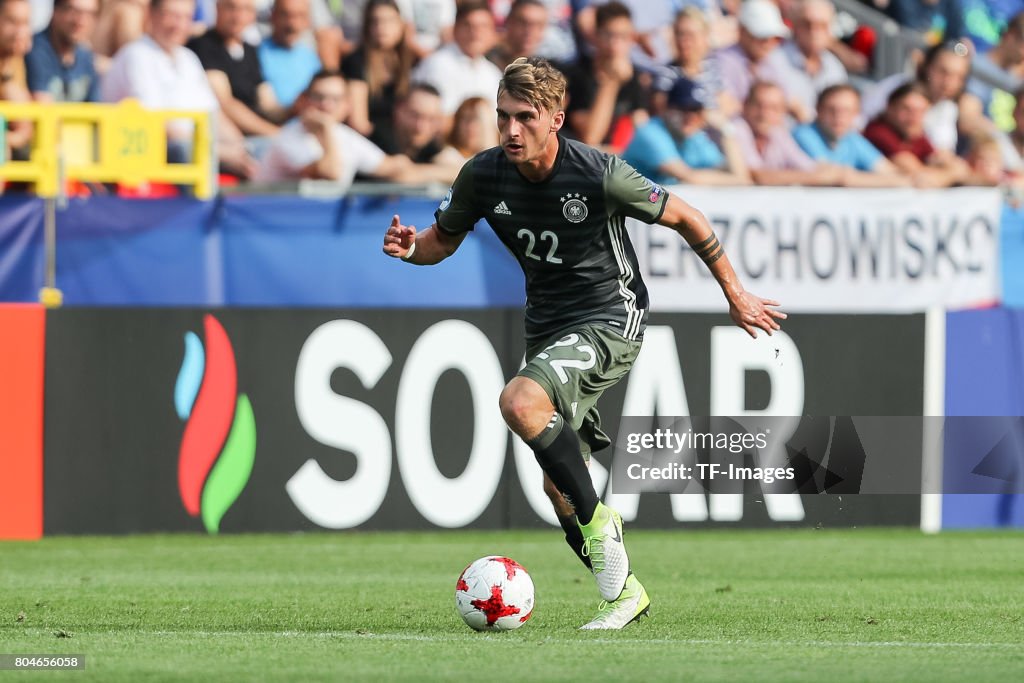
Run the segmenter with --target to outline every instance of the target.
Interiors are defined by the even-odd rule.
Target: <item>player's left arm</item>
[[[704,262],[723,290],[730,307],[730,315],[736,324],[753,337],[757,337],[756,329],[760,328],[770,335],[781,327],[778,321],[786,319],[787,315],[774,307],[780,306],[777,301],[760,298],[744,289],[712,227],[701,211],[669,192],[666,205],[657,223],[673,229],[681,235]]]

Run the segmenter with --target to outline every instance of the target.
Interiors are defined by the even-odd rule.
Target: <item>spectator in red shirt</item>
[[[965,162],[949,152],[936,150],[925,133],[925,118],[930,106],[925,88],[919,83],[908,83],[896,89],[889,97],[885,111],[869,123],[864,131],[864,136],[902,171],[910,176],[918,187],[948,187],[962,182],[969,176],[969,167]]]

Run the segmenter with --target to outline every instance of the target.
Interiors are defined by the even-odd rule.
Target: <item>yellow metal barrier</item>
[[[52,104],[0,102],[0,118],[9,121],[30,121],[35,127],[28,161],[0,161],[0,180],[29,182],[39,196],[57,197],[64,180],[119,183],[133,188],[144,182],[160,182],[193,186],[196,197],[204,199],[211,197],[214,191],[211,126],[207,112],[146,110],[136,100],[126,100],[116,104]],[[192,143],[192,160],[187,163],[168,164],[166,153],[167,141],[166,128],[169,121],[190,121],[194,128]]]

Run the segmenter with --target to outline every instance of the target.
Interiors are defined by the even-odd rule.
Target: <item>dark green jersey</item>
[[[453,235],[471,230],[480,218],[484,218],[517,259],[526,276],[526,341],[536,341],[573,325],[585,322],[605,323],[618,329],[626,339],[641,339],[646,321],[649,295],[640,275],[637,259],[625,228],[626,216],[652,223],[661,217],[669,194],[614,155],[606,154],[579,142],[558,137],[559,149],[552,173],[542,182],[527,181],[498,147],[482,152],[465,164],[451,190],[434,215],[439,229]]]

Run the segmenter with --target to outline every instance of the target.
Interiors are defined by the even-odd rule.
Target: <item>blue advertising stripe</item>
[[[399,215],[403,223],[422,231],[432,225],[435,200],[351,197],[339,201],[283,199],[276,197],[227,197],[217,222],[223,233],[227,302],[235,305],[258,306],[458,307],[522,306],[524,299],[523,277],[517,265],[490,229],[478,229],[463,242],[457,257],[432,269],[417,268],[382,254],[383,236],[394,215]]]
[[[1014,208],[1004,204],[1000,229],[1000,243],[1001,277],[1003,292],[1002,300],[1005,305],[1011,307],[1024,307],[1024,239],[1024,207]]]
[[[945,404],[947,415],[1024,416],[1024,311],[999,308],[972,311],[954,312],[947,315]],[[1018,494],[1024,487],[1024,444],[1013,445],[1017,464],[1015,480],[995,482],[1006,489],[1004,494],[948,494],[943,497],[942,525],[944,529],[1013,526],[1024,527],[1024,495]],[[944,448],[946,477],[943,490],[957,490],[963,483],[949,480],[951,471],[969,471],[976,463],[963,463],[964,457],[977,459],[979,434],[964,433],[962,429],[970,425],[965,421],[947,421]]]
[[[521,307],[525,299],[523,277],[516,263],[490,229],[479,229],[464,242],[457,258],[427,271],[382,255],[383,234],[395,214],[421,231],[432,225],[436,200],[362,197],[322,200],[287,197],[237,196],[204,203],[192,199],[131,200],[109,197],[71,200],[67,209],[58,212],[58,286],[63,290],[65,305],[409,307],[458,308]],[[42,283],[41,204],[32,220],[21,213],[0,213],[0,247],[6,235],[38,237],[38,258],[25,256],[25,250],[3,249],[0,254],[10,254],[10,265],[0,259],[0,295],[7,300],[34,300]]]
[[[394,213],[421,231],[431,225],[437,201],[428,199],[355,196],[326,200],[273,196],[228,196],[208,203],[190,199],[136,200],[100,196],[71,199],[67,208],[58,212],[58,287],[63,290],[65,305],[218,306],[223,305],[284,306],[483,308],[497,306],[520,307],[524,301],[523,276],[491,229],[477,229],[461,246],[458,257],[427,271],[383,257],[381,250],[382,236]],[[43,278],[42,203],[39,199],[12,196],[0,198],[0,301],[35,301]],[[1001,234],[1003,300],[1010,306],[1024,306],[1024,252],[1024,209],[1003,208]]]
[[[44,212],[44,200],[24,195],[0,195],[0,302],[37,302],[44,275],[43,222]]]
[[[209,281],[209,268],[219,268],[215,259],[208,258],[208,234],[216,203],[185,199],[153,200],[129,200],[113,197],[94,197],[87,199],[72,199],[66,209],[58,212],[58,236],[57,285],[63,290],[65,305],[218,305],[224,302],[216,298]]]

